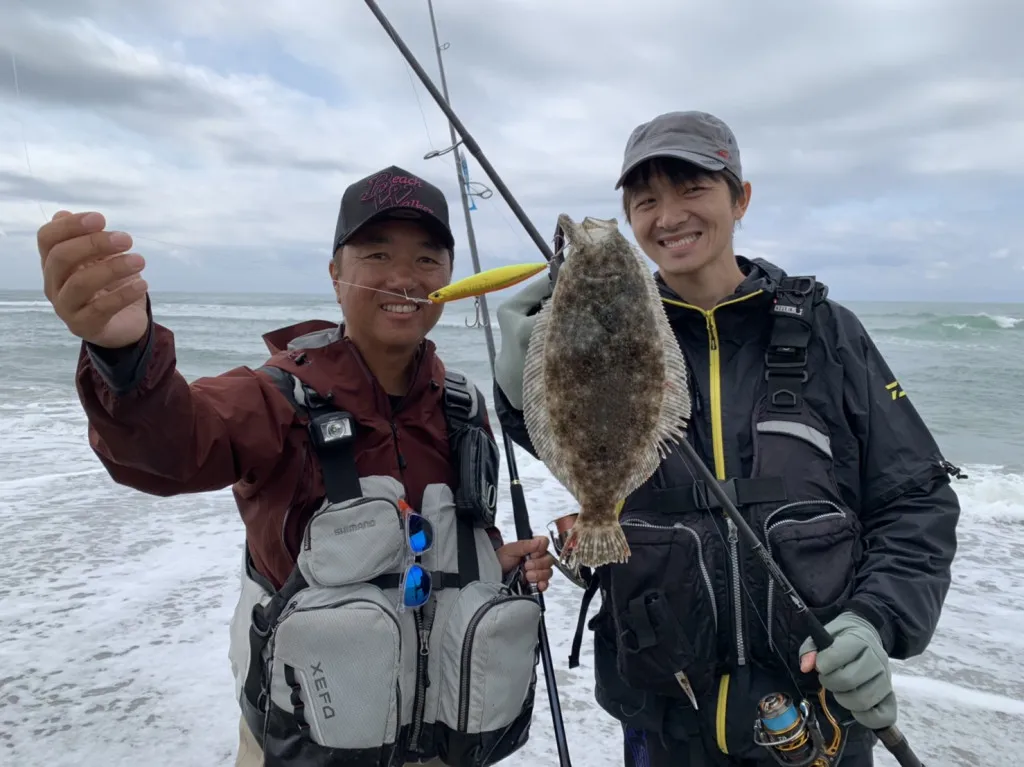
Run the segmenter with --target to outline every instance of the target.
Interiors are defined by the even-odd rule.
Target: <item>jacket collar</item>
[[[732,293],[719,301],[719,305],[752,296],[757,293],[762,294],[764,298],[769,299],[773,298],[777,290],[779,282],[786,274],[784,270],[761,258],[751,259],[737,254],[736,261],[741,271],[745,276],[743,280]],[[661,297],[670,301],[686,303],[685,298],[680,296],[666,284],[660,272],[655,272],[655,279]]]
[[[372,402],[376,411],[383,414],[391,413],[389,398],[369,368],[355,344],[344,336],[344,324],[320,320],[310,320],[265,333],[263,339],[277,366],[287,370],[323,396],[331,392],[338,402],[346,402],[349,409],[356,409],[358,402]],[[413,379],[403,402],[403,411],[407,403],[419,402],[428,390],[437,391],[441,388],[434,383],[443,380],[444,372],[433,341],[425,338],[415,353]]]

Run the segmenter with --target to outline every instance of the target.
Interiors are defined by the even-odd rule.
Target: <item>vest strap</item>
[[[435,591],[449,588],[460,589],[463,585],[463,580],[460,574],[442,571],[431,571],[431,588]],[[385,590],[400,587],[402,574],[392,573],[386,573],[368,581],[373,585]]]
[[[568,661],[570,669],[578,667],[583,635],[587,616],[592,599],[599,589],[600,583],[599,577],[594,573],[591,577],[581,599],[580,611]]]
[[[777,288],[771,313],[772,325],[769,346],[765,353],[765,379],[768,384],[768,409],[773,412],[792,413],[802,406],[802,388],[808,377],[806,371],[808,348],[813,331],[814,305],[824,299],[827,289],[812,276],[787,276],[781,280]]]
[[[295,409],[308,415],[311,442],[320,464],[327,499],[332,503],[339,503],[362,495],[354,453],[356,423],[351,414],[333,407],[329,398],[323,397],[296,377],[278,367],[267,365],[259,369],[266,373]],[[446,370],[443,404],[449,434],[454,435],[467,425],[483,426],[485,417],[476,389],[465,375],[456,370]],[[442,587],[461,587],[480,578],[474,527],[460,515],[456,515],[457,550],[459,574],[446,573],[433,582]],[[456,455],[452,454],[453,464],[457,465]],[[396,575],[393,587],[400,585]]]
[[[735,478],[718,482],[729,499],[738,507],[764,503],[783,502],[787,500],[785,484],[781,477],[756,477],[752,478]],[[721,509],[721,505],[717,498],[708,488],[707,483],[702,479],[681,486],[654,490],[653,495],[658,506],[672,512],[680,513]]]
[[[248,669],[244,685],[244,694],[248,700],[254,702],[258,710],[264,714],[266,702],[263,682],[264,676],[262,653],[269,641],[271,630],[278,620],[292,597],[308,585],[297,566],[295,567],[280,590],[274,592],[272,598],[265,606],[258,603],[253,606],[249,630],[250,651]]]
[[[457,555],[460,583],[461,587],[480,579],[479,566],[476,549],[475,532],[474,528],[467,520],[457,517],[456,522],[457,546]]]

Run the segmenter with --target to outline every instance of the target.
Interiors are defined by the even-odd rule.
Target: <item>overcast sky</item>
[[[737,240],[737,252],[768,258],[791,272],[816,273],[839,299],[1017,300],[1024,291],[1024,56],[1020,42],[1024,5],[1018,0],[834,0],[830,2],[678,0],[434,0],[453,107],[544,237],[551,237],[557,213],[622,217],[614,186],[625,141],[635,125],[667,110],[702,109],[722,117],[735,129],[754,198]],[[35,230],[59,208],[103,211],[113,227],[135,234],[153,290],[328,291],[327,259],[340,195],[347,183],[392,163],[426,176],[448,193],[457,241],[457,277],[471,271],[452,155],[424,161],[424,153],[449,145],[446,120],[364,3],[357,0],[202,0],[3,0],[0,51],[0,288],[39,288]],[[539,253],[497,192],[477,205],[473,220],[484,266],[539,259]],[[437,70],[426,2],[380,0],[381,7],[436,82]],[[468,157],[470,179],[494,187],[478,163]]]

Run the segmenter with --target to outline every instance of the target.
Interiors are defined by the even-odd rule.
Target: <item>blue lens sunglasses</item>
[[[399,612],[421,607],[429,600],[432,584],[430,572],[417,562],[412,562],[406,569],[399,585],[401,597]],[[418,557],[431,549],[434,541],[434,534],[432,525],[424,516],[412,511],[405,503],[399,503],[400,508],[403,512],[403,528],[409,552],[413,558]]]

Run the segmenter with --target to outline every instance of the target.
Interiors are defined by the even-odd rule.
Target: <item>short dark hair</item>
[[[736,205],[744,200],[745,195],[742,183],[735,175],[728,171],[709,171],[692,163],[674,157],[655,157],[634,168],[625,178],[622,185],[622,204],[626,221],[630,223],[630,214],[629,207],[638,187],[648,185],[653,177],[658,175],[663,176],[676,186],[691,184],[703,180],[723,180],[728,186],[732,203]]]

